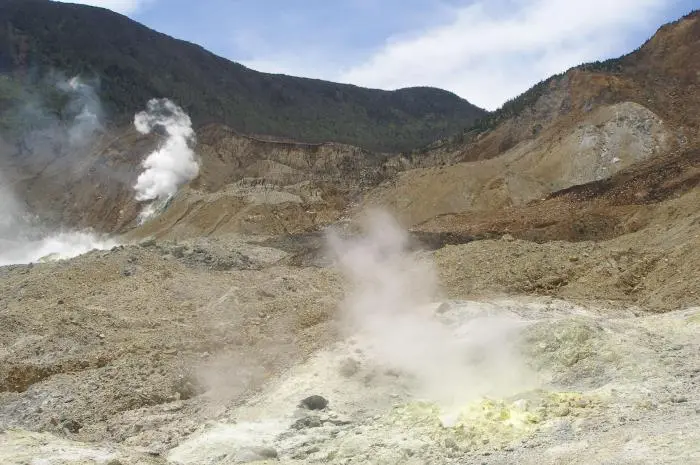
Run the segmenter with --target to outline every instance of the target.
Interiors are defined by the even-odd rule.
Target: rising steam
[[[45,168],[53,163],[70,163],[74,161],[72,155],[90,146],[103,128],[101,121],[102,109],[94,87],[76,77],[69,80],[59,79],[52,84],[68,98],[61,120],[44,107],[44,102],[37,98],[28,98],[21,108],[16,109],[17,113],[27,124],[19,138],[19,161],[28,165],[35,164]],[[0,152],[0,197],[0,266],[68,258],[82,254],[94,249],[104,249],[117,245],[114,241],[83,231],[58,230],[47,226],[41,219],[29,213],[27,206],[19,200],[13,188],[12,176],[4,172],[3,166],[5,161],[12,165],[12,152]],[[61,156],[66,156],[58,161]]]
[[[143,161],[142,165],[145,169],[138,178],[134,188],[136,192],[136,200],[143,202],[150,202],[141,213],[140,217],[142,222],[155,212],[154,202],[165,201],[170,198],[176,193],[180,186],[195,178],[199,172],[199,167],[193,148],[195,141],[195,135],[189,116],[179,107],[168,99],[153,99],[148,102],[146,111],[136,114],[134,124],[138,132],[145,134],[149,134],[155,130],[163,130],[167,137],[163,145],[153,152]]]
[[[434,303],[438,293],[436,275],[429,261],[407,251],[409,236],[388,214],[372,211],[365,224],[366,234],[360,237],[342,240],[336,233],[329,236],[328,243],[339,266],[348,280],[350,288],[344,303],[348,332],[366,339],[374,356],[380,364],[388,365],[414,378],[418,385],[420,394],[446,406],[453,406],[483,395],[504,395],[517,392],[530,382],[530,374],[515,348],[515,337],[523,322],[507,317],[480,316],[466,306],[460,310],[462,318],[456,325],[448,326],[436,318]]]
[[[74,114],[72,124],[68,127],[66,131],[68,142],[71,147],[82,147],[92,142],[93,136],[104,129],[101,122],[102,116],[102,106],[93,86],[85,83],[78,78],[75,77],[67,81],[61,81],[58,85],[58,87],[68,93],[72,94],[73,98],[66,109]]]

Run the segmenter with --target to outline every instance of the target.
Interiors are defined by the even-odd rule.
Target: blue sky
[[[700,6],[700,0],[587,0],[583,3],[564,0],[193,0],[74,0],[74,2],[102,6],[124,14],[158,31],[199,44],[213,52],[257,70],[330,80],[387,89],[421,85],[440,87],[451,91],[482,107],[494,109],[542,79],[580,63],[624,54],[644,42],[659,26]]]

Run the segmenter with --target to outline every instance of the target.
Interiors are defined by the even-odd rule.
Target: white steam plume
[[[143,134],[148,134],[157,129],[165,130],[167,138],[163,145],[149,155],[141,164],[146,169],[140,174],[134,187],[137,201],[165,201],[176,193],[180,186],[193,179],[199,174],[199,165],[192,147],[195,142],[195,135],[189,116],[178,106],[168,99],[151,99],[147,105],[147,110],[136,114],[134,124],[137,130]],[[153,214],[155,209],[152,203],[145,207],[141,214],[142,221]]]
[[[328,243],[350,286],[344,305],[349,332],[368,342],[372,354],[380,364],[387,365],[413,377],[418,385],[418,393],[449,408],[485,395],[510,395],[528,387],[531,380],[529,371],[515,349],[515,336],[522,324],[512,318],[487,316],[474,318],[468,308],[464,308],[466,317],[455,327],[451,327],[438,320],[435,315],[437,291],[436,273],[427,259],[420,260],[407,250],[409,238],[406,232],[387,214],[375,211],[368,214],[364,236],[344,240],[336,234],[329,234]]]

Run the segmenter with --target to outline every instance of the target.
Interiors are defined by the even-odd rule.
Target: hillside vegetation
[[[190,113],[196,125],[219,122],[247,134],[261,134],[310,142],[332,141],[352,144],[376,151],[399,151],[419,147],[468,127],[486,112],[449,92],[433,88],[410,88],[393,91],[376,90],[316,80],[257,72],[213,54],[200,47],[154,31],[121,15],[99,8],[40,0],[2,0],[0,7],[0,72],[11,73],[26,84],[55,71],[100,81],[100,95],[115,123],[127,122],[152,97],[167,97],[176,101]],[[4,87],[0,86],[0,102],[4,99]]]

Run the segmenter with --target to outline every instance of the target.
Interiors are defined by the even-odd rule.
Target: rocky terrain
[[[283,463],[490,463],[682,463],[700,458],[699,425],[700,309],[690,289],[697,289],[697,270],[675,271],[688,247],[670,253],[658,269],[642,278],[645,298],[629,298],[629,282],[646,258],[615,249],[616,244],[542,245],[516,240],[484,240],[419,254],[415,261],[433,260],[442,285],[432,305],[402,308],[392,327],[350,333],[343,301],[344,275],[334,268],[280,265],[284,251],[245,240],[176,242],[148,242],[85,255],[65,262],[3,268],[3,340],[0,414],[5,430],[0,451],[4,463],[22,463],[29,458],[57,463],[242,463],[267,459]],[[312,395],[322,395],[330,404],[319,412],[297,408],[301,400]],[[410,362],[390,350],[414,345],[423,338]],[[445,325],[440,339],[433,339],[430,324]],[[439,383],[447,392],[427,390],[425,383]],[[666,284],[663,273],[685,279]],[[446,352],[460,360],[444,360]],[[398,276],[402,287],[411,283]]]
[[[663,28],[638,51],[604,66],[583,66],[553,78],[492,118],[492,122],[414,153],[380,154],[340,143],[306,144],[246,136],[218,123],[196,128],[199,175],[161,206],[158,215],[139,225],[133,187],[144,155],[162,143],[162,135],[142,135],[129,128],[109,131],[72,158],[4,157],[2,168],[30,208],[59,224],[105,231],[115,243],[68,260],[46,260],[0,267],[0,464],[193,464],[273,463],[686,464],[700,462],[700,106],[697,90],[700,73],[700,16],[697,12]]]

